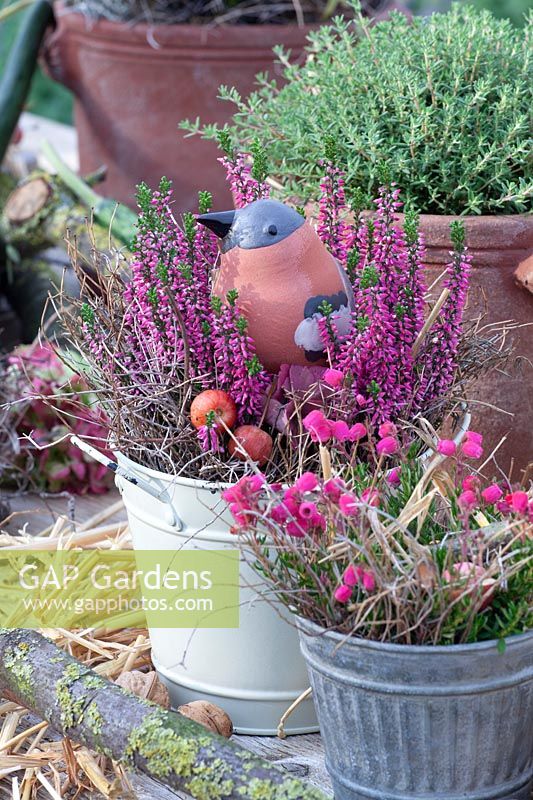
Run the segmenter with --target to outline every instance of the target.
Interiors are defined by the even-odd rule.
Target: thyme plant
[[[237,109],[229,132],[246,145],[256,136],[267,143],[272,170],[288,194],[307,199],[315,198],[322,175],[318,165],[327,135],[333,135],[338,144],[340,161],[350,186],[357,187],[367,208],[380,187],[379,163],[386,162],[406,204],[426,213],[453,214],[521,213],[531,209],[532,175],[532,85],[531,14],[523,29],[463,3],[455,3],[449,12],[409,20],[399,12],[372,27],[358,11],[353,21],[337,16],[332,24],[309,34],[308,57],[304,64],[291,64],[281,49],[277,53],[279,62],[284,65],[284,86],[258,75],[258,89],[245,101],[233,88],[221,87],[221,97],[234,103]],[[202,130],[209,138],[216,134],[212,125]],[[198,123],[183,123],[191,131],[201,130]],[[350,5],[356,10],[358,3],[350,0]]]

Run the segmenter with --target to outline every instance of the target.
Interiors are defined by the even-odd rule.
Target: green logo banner
[[[133,551],[129,550],[27,551],[0,548],[0,628],[48,628],[116,630],[125,627],[182,628],[235,628],[239,626],[239,551],[232,550]]]

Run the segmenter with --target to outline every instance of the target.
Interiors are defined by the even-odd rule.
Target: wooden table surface
[[[65,515],[79,525],[115,503],[117,511],[108,522],[118,522],[127,520],[125,510],[120,504],[120,495],[116,491],[103,496],[83,496],[70,499],[66,497],[42,498],[35,495],[23,495],[10,498],[12,516],[8,524],[3,527],[4,531],[14,534],[23,529],[26,533],[36,535],[54,522],[58,515]],[[331,785],[324,764],[324,752],[319,734],[291,736],[283,740],[276,737],[259,737],[234,735],[234,740],[269,761],[278,764],[293,775],[321,789],[332,797]],[[184,800],[190,800],[188,795],[174,792],[156,781],[141,775],[134,775],[131,779],[139,800],[170,800],[175,797]]]

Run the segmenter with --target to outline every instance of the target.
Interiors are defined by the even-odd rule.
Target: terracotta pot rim
[[[221,49],[231,49],[235,47],[264,48],[270,51],[275,44],[279,43],[290,46],[294,39],[294,46],[301,46],[302,35],[317,29],[318,24],[306,24],[300,27],[296,22],[279,24],[267,23],[246,23],[237,25],[225,24],[216,25],[191,23],[153,24],[143,22],[135,23],[121,22],[105,19],[92,19],[77,11],[69,10],[61,0],[53,4],[56,17],[61,19],[73,34],[91,38],[101,41],[110,40],[115,46],[139,44],[157,51],[151,41],[163,46],[193,47],[208,41]]]
[[[449,225],[452,221],[459,220],[469,223],[479,221],[480,225],[485,225],[489,226],[498,221],[503,221],[503,225],[519,220],[521,224],[527,223],[527,226],[533,230],[533,212],[525,212],[514,214],[493,214],[477,215],[471,214],[467,215],[449,214],[420,213],[419,218],[421,222],[423,221],[428,223],[432,222]],[[319,210],[317,201],[310,201],[304,205],[306,210],[313,211]],[[377,213],[370,209],[366,209],[362,213],[369,216]],[[401,212],[396,215],[403,220],[404,214]]]

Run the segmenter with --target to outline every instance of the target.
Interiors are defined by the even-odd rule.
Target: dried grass
[[[16,800],[29,800],[33,798],[50,798],[62,800],[96,792],[109,799],[132,796],[132,789],[124,770],[109,759],[92,752],[67,738],[62,739],[51,730],[46,722],[41,722],[29,711],[8,700],[0,701],[0,796]],[[104,677],[114,681],[121,673],[131,670],[153,671],[150,643],[146,629],[133,628],[111,632],[93,630],[69,631],[62,629],[45,629],[41,631],[57,645]],[[118,503],[111,505],[73,530],[69,521],[63,516],[35,537],[24,534],[0,534],[0,547],[23,549],[122,548],[132,547],[126,523],[101,524],[117,512]]]

